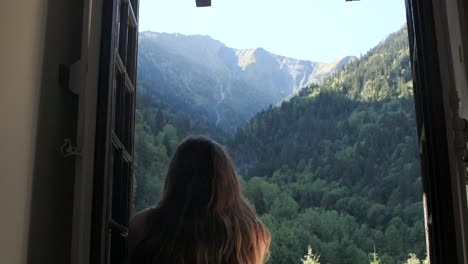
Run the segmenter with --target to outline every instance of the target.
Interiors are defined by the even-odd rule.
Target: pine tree
[[[380,259],[374,247],[374,251],[375,252],[371,253],[372,261],[371,259],[370,264],[383,264]]]
[[[311,245],[308,246],[308,251],[307,255],[303,256],[305,257],[301,259],[302,263],[303,264],[320,264],[320,256],[317,254],[313,253]]]
[[[406,264],[421,264],[421,261],[420,260],[415,254],[411,253],[410,252],[409,257],[405,263]]]
[[[422,264],[429,264],[429,259],[427,254],[426,253],[426,257],[422,262]]]

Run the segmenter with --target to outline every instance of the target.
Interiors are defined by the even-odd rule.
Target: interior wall
[[[4,2],[0,12],[0,28],[2,33],[0,71],[2,83],[0,87],[0,121],[2,125],[0,132],[0,167],[2,171],[0,178],[0,201],[2,234],[0,238],[0,263],[70,263],[75,157],[64,157],[60,151],[65,139],[70,139],[72,144],[76,144],[78,98],[59,82],[59,64],[70,65],[80,57],[83,1],[77,0],[16,0]]]
[[[463,50],[464,46],[462,42],[462,27],[461,23],[460,14],[463,14],[463,10],[461,6],[459,11],[459,6],[456,0],[447,0],[447,18],[449,26],[450,46],[453,65],[453,70],[455,82],[455,86],[460,100],[459,105],[459,116],[463,118],[468,120],[468,91],[465,59]]]
[[[61,264],[70,262],[72,235],[74,185],[75,177],[75,163],[76,155],[64,156],[62,147],[65,141],[69,140],[72,146],[76,146],[78,106],[79,97],[68,89],[67,82],[60,82],[59,70],[61,65],[69,66],[77,61],[81,56],[81,48],[83,0],[48,0],[44,52],[41,87],[39,98],[38,120],[34,167],[34,176],[32,188],[30,223],[27,263],[36,263]]]
[[[468,69],[467,65],[468,57],[468,3],[463,0],[458,0],[459,12],[460,23],[461,29],[462,44],[463,46],[461,54],[465,65],[465,74],[467,81],[468,79]],[[466,193],[468,194],[468,174],[466,177]],[[467,196],[467,207],[468,205],[468,195]],[[467,89],[468,91],[468,86]]]
[[[468,120],[468,89],[466,65],[463,53],[465,52],[462,40],[462,26],[460,22],[460,15],[464,11],[459,6],[457,0],[433,1],[436,26],[436,35],[438,42],[438,50],[440,61],[440,66],[446,125],[447,123],[447,137],[450,162],[451,175],[447,175],[451,183],[451,188],[455,221],[453,225],[456,231],[455,233],[459,263],[468,263],[468,224],[467,226],[468,214],[466,188],[466,166],[463,159],[467,152],[467,148],[466,135],[468,132],[464,126],[460,126],[461,118]]]
[[[0,30],[2,37],[0,43],[0,78],[2,82],[0,88],[0,147],[0,167],[2,171],[0,177],[0,209],[2,213],[0,220],[2,231],[0,238],[0,258],[2,263],[26,263],[26,258],[31,200],[31,191],[33,176],[37,121],[38,117],[39,95],[41,84],[43,54],[47,0],[17,0],[3,2],[0,11]]]
[[[466,15],[466,9],[462,1],[448,0],[447,3],[447,17],[449,25],[449,31],[452,56],[455,85],[459,101],[459,107],[458,111],[461,118],[468,120],[468,75],[467,77],[468,70],[466,66],[466,62],[468,50],[467,51],[468,45],[468,33],[465,31],[468,30],[468,25],[462,24],[468,19],[463,15]],[[460,181],[461,183],[465,182],[465,195],[466,196],[461,198],[466,200],[466,206],[468,206],[468,195],[466,195],[468,191],[468,180],[463,180],[468,176],[464,175],[461,175],[462,179]]]

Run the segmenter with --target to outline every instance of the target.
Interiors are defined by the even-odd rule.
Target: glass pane
[[[124,97],[123,99],[124,91],[125,79],[123,74],[118,71],[120,70],[116,69],[115,74],[116,74],[115,87],[115,106],[114,125],[114,129],[115,133],[120,140],[122,140],[123,128],[123,116],[124,110],[123,106],[124,102]]]
[[[134,106],[133,99],[134,101],[133,94],[130,89],[127,85],[125,90],[124,88],[123,109],[124,113],[123,122],[123,129],[124,129],[122,137],[122,141],[124,145],[129,153],[132,149],[132,137],[133,139],[132,133],[133,111]]]
[[[130,24],[129,23],[128,32],[128,40],[127,57],[126,66],[128,75],[133,85],[134,83],[134,86],[136,81],[135,78],[136,59],[137,37],[137,32],[138,34],[136,27],[135,27]]]
[[[122,206],[125,202],[124,198],[125,194],[124,187],[125,189],[125,183],[123,179],[125,175],[123,171],[123,164],[122,151],[114,148],[113,159],[113,168],[112,191],[112,218],[120,224],[122,224],[124,219],[125,213],[122,209]]]
[[[124,3],[122,3],[118,6],[120,7],[118,14],[119,12],[119,23],[120,25],[118,29],[119,31],[118,43],[116,47],[118,47],[119,54],[123,62],[125,63],[126,59],[127,41],[127,30],[128,10],[128,4]]]

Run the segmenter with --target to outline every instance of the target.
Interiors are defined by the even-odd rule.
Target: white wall
[[[464,53],[462,40],[463,38],[462,34],[457,0],[447,0],[443,1],[433,0],[436,32],[443,94],[449,156],[451,173],[450,177],[454,214],[454,222],[457,244],[458,257],[461,263],[468,263],[468,231],[467,227],[468,213],[468,209],[466,205],[466,189],[465,184],[466,166],[463,160],[467,145],[465,137],[466,131],[459,125],[457,125],[459,118],[468,119],[468,92],[466,70],[463,53]]]
[[[2,231],[0,237],[0,262],[9,264],[26,263],[27,259],[27,253],[29,218],[35,147],[36,131],[38,115],[39,95],[41,83],[42,65],[45,29],[45,21],[47,4],[47,0],[16,0],[14,1],[4,1],[0,10],[0,31],[1,35],[0,48],[0,81],[0,172],[0,224]]]
[[[468,120],[468,85],[466,63],[466,54],[468,51],[463,48],[468,46],[463,44],[463,34],[468,34],[468,33],[463,31],[467,26],[463,27],[460,23],[460,15],[463,15],[463,10],[461,10],[462,6],[459,5],[456,0],[447,0],[447,18],[449,26],[450,46],[453,65],[454,83],[459,100],[459,106],[458,113],[461,118]],[[465,178],[465,171],[460,177],[460,185],[466,183]],[[465,197],[461,196],[460,199],[466,199],[468,204],[468,196],[465,192]],[[464,189],[468,192],[468,184],[466,187],[460,189]]]

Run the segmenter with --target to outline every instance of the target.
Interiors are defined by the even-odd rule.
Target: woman
[[[270,242],[270,233],[264,225],[255,215],[242,196],[240,190],[240,185],[232,163],[225,151],[216,143],[204,137],[189,137],[178,146],[170,163],[160,202],[155,207],[147,209],[137,214],[130,223],[129,246],[129,257],[132,264],[174,263],[197,264],[259,264],[263,262],[268,251]]]

